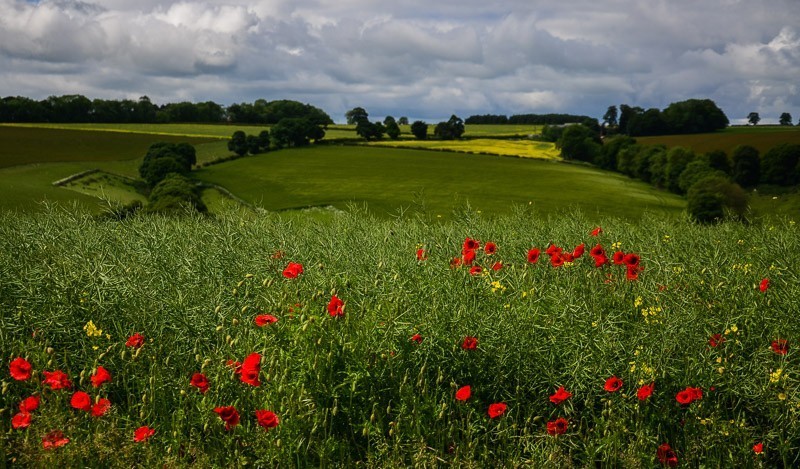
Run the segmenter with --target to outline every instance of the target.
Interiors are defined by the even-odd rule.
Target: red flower
[[[22,401],[19,406],[20,412],[27,413],[32,412],[39,408],[40,400],[40,396],[30,396]]]
[[[91,412],[92,416],[96,417],[100,417],[106,413],[110,409],[111,405],[110,399],[102,398],[97,401],[98,402],[91,407]]]
[[[155,434],[155,430],[147,426],[141,426],[135,430],[134,435],[134,442],[142,442],[147,440]]]
[[[424,261],[428,259],[427,255],[424,249],[421,248],[416,250],[416,257],[418,261]]]
[[[476,265],[476,266],[471,267],[470,272],[469,270],[470,275],[474,276],[479,274],[482,272],[482,268],[481,267]]]
[[[603,231],[601,227],[596,227],[590,232],[591,236],[599,236]]]
[[[259,327],[262,327],[268,324],[274,324],[279,320],[276,316],[268,314],[260,314],[262,315],[257,315],[254,319],[255,324]]]
[[[626,270],[626,276],[627,280],[633,281],[638,279],[638,275],[640,270],[642,270],[639,266],[631,265],[627,265]]]
[[[30,363],[25,359],[21,357],[18,357],[10,362],[9,366],[10,374],[12,378],[18,381],[24,381],[30,379],[32,372],[32,367]]]
[[[12,417],[12,429],[23,429],[29,427],[31,422],[31,414],[27,412],[19,412]]]
[[[471,387],[470,385],[466,385],[461,387],[456,391],[455,395],[455,399],[459,401],[464,401],[468,400],[471,396]]]
[[[581,244],[577,246],[576,246],[572,253],[573,258],[575,259],[579,258],[584,254],[585,250],[585,244]]]
[[[502,403],[494,403],[489,405],[488,412],[489,417],[493,419],[501,416],[505,413],[507,409],[507,404],[500,402]]]
[[[558,405],[572,396],[571,392],[566,391],[564,387],[562,386],[557,389],[557,390],[553,395],[549,396],[549,399],[553,404]]]
[[[283,277],[291,279],[296,278],[303,273],[303,266],[299,263],[289,262],[287,266],[283,271]]]
[[[54,449],[68,444],[70,440],[64,436],[63,432],[59,430],[54,430],[45,435],[42,439],[42,444],[44,449]]]
[[[479,340],[475,337],[470,336],[466,336],[463,340],[461,346],[462,349],[467,350],[475,350],[477,346]]]
[[[81,391],[77,391],[72,395],[70,403],[73,408],[80,410],[87,411],[87,412],[91,410],[91,399],[89,395],[85,392]]]
[[[545,251],[547,255],[552,257],[555,254],[559,254],[563,252],[562,248],[556,245],[552,244],[551,243]]]
[[[260,372],[260,367],[261,355],[255,351],[246,357],[242,365],[240,378],[242,382],[258,387],[261,384],[258,379],[258,376]]]
[[[768,290],[770,284],[770,280],[767,278],[763,278],[760,283],[759,288],[762,293],[767,291],[767,288]]]
[[[463,260],[459,257],[455,257],[451,260],[450,264],[450,268],[455,268],[461,265],[462,261]]]
[[[708,342],[711,347],[716,347],[720,345],[726,341],[726,340],[722,334],[716,333],[709,338]]]
[[[553,254],[550,258],[551,265],[555,268],[559,267],[563,265],[565,261],[564,257],[559,253],[555,253],[557,254]]]
[[[225,422],[225,429],[228,430],[239,424],[240,417],[238,412],[234,406],[227,406],[223,407],[215,407],[214,412],[218,414],[221,420]]]
[[[533,264],[537,263],[540,255],[541,250],[537,248],[533,248],[528,251],[527,256],[527,261],[532,264]]]
[[[688,405],[697,400],[702,399],[703,395],[702,389],[698,387],[686,387],[685,389],[677,393],[676,399],[680,404],[684,405]]]
[[[495,243],[493,242],[487,242],[484,247],[484,253],[488,255],[492,255],[493,254],[497,251],[497,247]]]
[[[555,420],[547,422],[547,430],[548,434],[553,435],[563,434],[566,433],[568,426],[568,422],[565,418],[561,417]]]
[[[57,390],[67,388],[71,388],[72,384],[69,380],[67,375],[59,370],[57,370],[52,372],[44,371],[43,374],[45,378],[43,384],[47,385],[53,390]]]
[[[280,422],[279,418],[274,412],[267,410],[256,410],[255,412],[257,420],[258,425],[266,429],[274,428],[278,426]]]
[[[328,311],[331,317],[344,316],[344,302],[335,295],[332,295],[331,299],[327,306]]]
[[[604,389],[609,392],[615,392],[619,390],[623,385],[623,381],[615,376],[612,376],[605,381]]]
[[[107,382],[111,382],[112,380],[111,374],[102,366],[98,366],[96,372],[92,375],[90,379],[93,387],[98,388],[103,384]]]
[[[463,253],[463,263],[466,265],[470,265],[474,262],[476,255],[475,251],[467,251]]]
[[[467,237],[464,242],[463,245],[462,249],[462,253],[466,253],[468,251],[472,251],[476,250],[480,248],[480,243],[476,240]]]
[[[757,454],[762,454],[763,452],[763,442],[759,442],[759,443],[754,444],[753,449],[754,453]]]
[[[417,343],[415,344],[419,344],[422,343],[423,339],[423,338],[419,333],[415,334],[410,338],[411,341]]]
[[[596,245],[590,249],[590,255],[593,257],[601,257],[599,256],[605,257],[605,252],[601,245],[599,244]]]
[[[144,342],[144,336],[138,333],[136,333],[128,338],[125,345],[128,347],[139,348],[143,346]]]
[[[651,384],[646,384],[640,387],[637,392],[637,396],[638,400],[643,401],[647,400],[652,394],[654,389],[654,382],[649,383]]]
[[[202,373],[194,373],[190,380],[190,385],[198,388],[198,389],[201,394],[205,394],[210,387],[210,383],[207,377]]]
[[[623,263],[630,267],[631,266],[639,266],[640,262],[640,258],[637,254],[633,253],[628,253],[630,254],[625,255],[623,259]]]
[[[678,466],[678,459],[676,453],[673,451],[668,443],[663,443],[658,447],[657,452],[657,456],[661,464],[665,466],[674,467]]]
[[[616,251],[612,256],[612,262],[616,265],[621,265],[624,263],[625,253],[621,251]]]
[[[787,339],[778,339],[773,341],[771,345],[773,352],[780,355],[786,355],[788,352],[788,343]]]
[[[604,255],[599,255],[601,256],[592,256],[595,261],[595,265],[596,269],[601,267],[609,262],[608,258]]]
[[[492,264],[491,269],[494,271],[498,271],[502,269],[503,267],[503,266],[502,262],[499,262],[499,261]]]

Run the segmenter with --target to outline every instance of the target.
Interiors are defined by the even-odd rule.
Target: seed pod
[[[249,308],[249,305],[246,305],[242,307],[241,311],[242,315],[243,313],[244,315]]]
[[[221,311],[221,305],[219,305],[215,308],[214,313],[217,314]]]
[[[240,280],[237,284],[237,287],[241,287],[244,283],[243,279],[241,282]]]
[[[46,350],[45,350],[48,355],[52,355],[54,353],[54,349],[51,347],[47,347]]]
[[[232,290],[232,294],[233,296],[237,296],[238,292],[238,290],[239,289],[235,288]]]
[[[249,273],[245,275],[245,278],[253,278],[254,276],[255,275]]]
[[[362,431],[362,435],[365,437],[369,435],[368,427],[365,426]]]
[[[98,357],[98,360],[103,360],[107,352],[103,352],[105,353],[101,353]]]
[[[281,446],[281,439],[277,439],[276,442],[276,447],[280,448]]]

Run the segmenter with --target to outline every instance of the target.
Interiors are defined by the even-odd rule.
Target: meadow
[[[701,154],[716,150],[723,150],[730,156],[738,145],[749,145],[755,147],[762,155],[775,146],[782,143],[800,144],[800,127],[794,126],[745,126],[743,127],[732,127],[720,132],[705,134],[672,135],[648,137],[636,137],[637,142],[646,145],[662,144],[668,147],[680,146],[693,149],[696,153]]]
[[[800,462],[800,372],[797,365],[800,236],[793,220],[748,225],[730,222],[709,228],[651,214],[638,221],[565,212],[549,216],[523,205],[509,215],[491,218],[466,209],[447,222],[430,223],[420,217],[378,218],[358,209],[334,214],[328,221],[271,214],[254,217],[226,211],[211,217],[138,216],[119,222],[97,220],[89,212],[51,207],[39,214],[0,214],[0,433],[2,463],[23,466],[268,467],[325,466],[408,467],[413,466],[654,467],[796,467]]]

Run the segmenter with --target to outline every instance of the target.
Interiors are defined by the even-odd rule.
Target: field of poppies
[[[547,217],[520,206],[510,215],[492,219],[465,209],[441,224],[414,218],[377,219],[354,208],[325,220],[223,213],[213,217],[135,217],[120,221],[102,220],[83,212],[52,208],[35,215],[0,214],[0,450],[5,465],[118,466],[329,466],[493,465],[655,467],[797,467],[800,463],[800,372],[796,361],[800,327],[800,237],[794,220],[774,219],[747,226],[732,222],[709,228],[647,215],[640,222],[570,213]]]

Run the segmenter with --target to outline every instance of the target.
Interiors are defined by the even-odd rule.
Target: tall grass
[[[84,466],[187,465],[328,466],[496,465],[653,467],[659,444],[668,443],[688,466],[795,466],[800,464],[800,371],[797,366],[800,241],[795,223],[786,220],[752,227],[733,223],[709,228],[647,216],[639,223],[608,218],[598,238],[588,235],[593,226],[579,213],[547,218],[521,208],[504,218],[485,218],[466,210],[444,224],[412,219],[379,220],[354,209],[322,221],[229,213],[210,218],[135,217],[121,222],[99,221],[86,214],[53,209],[43,214],[0,217],[0,352],[2,388],[0,426],[2,451],[8,464]],[[624,270],[613,265],[597,269],[587,255],[564,267],[552,268],[543,254],[537,265],[526,263],[526,251],[554,243],[569,250],[581,243],[641,254],[643,270],[636,281],[626,280]],[[487,268],[480,275],[449,266],[467,236],[497,243],[499,251],[491,256],[479,252],[475,263]],[[111,412],[97,419],[69,407],[70,395],[75,389],[112,400]],[[242,359],[253,351],[262,354],[260,387],[243,384],[225,361]],[[43,401],[28,429],[11,429],[11,418],[22,398],[39,393]],[[73,391],[52,391],[41,386],[42,371],[63,369],[73,380]],[[36,372],[30,381],[11,380],[7,364],[16,357],[27,357]],[[227,431],[213,408],[233,405],[241,412],[241,424]],[[58,428],[72,441],[57,450],[42,450],[41,437]],[[256,425],[254,410],[269,409],[279,415],[280,425],[267,431]],[[703,388],[703,399],[684,407],[674,396],[688,386]],[[112,372],[113,381],[96,390],[88,379],[99,364]],[[325,307],[333,294],[345,301],[345,316],[332,318]],[[545,424],[561,416],[569,421],[565,435],[549,436]],[[204,395],[188,383],[193,373],[204,372],[212,385]],[[143,424],[156,429],[149,441],[135,444],[132,432]],[[292,280],[280,275],[289,261],[303,263],[304,273]],[[556,407],[547,398],[561,385],[574,395]],[[276,315],[279,322],[259,329],[252,320],[260,312]],[[486,415],[489,404],[505,401],[508,411],[496,420]],[[637,387],[655,381],[655,393],[647,401],[637,400]],[[622,390],[611,394],[602,387],[612,374],[624,380]],[[777,338],[788,339],[789,354],[776,355],[769,345]],[[454,392],[463,385],[472,385],[472,398],[458,403]],[[141,350],[124,346],[134,332],[146,337]],[[460,348],[465,336],[478,337],[477,350]],[[103,334],[90,337],[84,328],[90,320]],[[718,332],[727,340],[712,348],[708,338]],[[762,294],[757,285],[768,276],[771,287]],[[752,446],[764,441],[764,454],[755,455]],[[425,248],[427,260],[417,261],[416,249]],[[496,272],[488,268],[500,260],[504,267]]]

